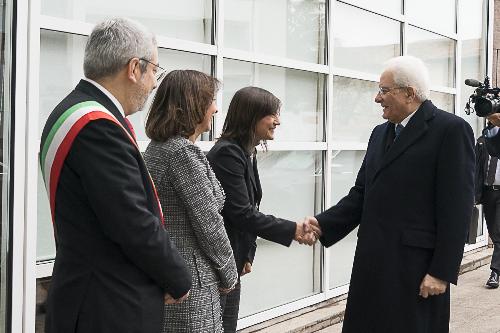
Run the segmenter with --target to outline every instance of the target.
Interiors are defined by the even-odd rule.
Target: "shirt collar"
[[[87,78],[82,78],[86,81],[92,84],[107,96],[113,103],[119,111],[124,118],[126,117],[124,111],[124,110],[121,104],[116,98],[113,94],[112,94],[104,87],[95,81],[92,80]]]
[[[404,127],[406,127],[411,118],[415,113],[418,109],[418,108],[416,109],[404,119],[399,123]]]

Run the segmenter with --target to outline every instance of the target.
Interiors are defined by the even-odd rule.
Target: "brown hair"
[[[196,126],[202,122],[208,109],[212,102],[219,86],[218,80],[204,73],[193,70],[174,70],[165,76],[158,88],[153,102],[148,114],[145,127],[147,136],[151,139],[156,141],[163,142],[174,136],[178,135],[187,138],[195,132]]]
[[[238,90],[233,97],[230,103],[225,121],[222,130],[221,139],[231,139],[235,140],[245,149],[250,153],[254,151],[255,137],[255,129],[258,121],[267,116],[272,115],[279,115],[281,105],[281,101],[275,96],[267,90],[261,88],[249,86]]]

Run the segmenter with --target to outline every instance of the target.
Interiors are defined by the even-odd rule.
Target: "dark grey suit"
[[[220,304],[218,287],[229,288],[236,284],[238,275],[232,249],[224,227],[223,217],[219,214],[224,204],[224,193],[203,152],[188,140],[181,137],[174,137],[162,143],[153,141],[149,144],[144,155],[147,166],[156,184],[161,203],[165,213],[166,228],[169,232],[173,241],[190,267],[193,283],[189,298],[181,304],[169,305],[165,306],[165,326],[163,332],[222,332]]]

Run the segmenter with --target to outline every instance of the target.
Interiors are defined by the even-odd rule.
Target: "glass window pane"
[[[430,99],[434,105],[440,109],[450,113],[455,113],[454,110],[454,102],[455,96],[451,94],[444,93],[432,91],[430,93]]]
[[[82,36],[67,34],[45,30],[41,30],[40,41],[40,74],[39,108],[39,135],[41,136],[42,131],[49,114],[62,99],[71,92],[71,91],[83,76],[83,56],[86,40],[88,38]]]
[[[40,136],[44,125],[50,113],[53,109],[75,86],[83,76],[83,60],[86,37],[44,30],[41,30],[40,73],[40,105],[39,126]],[[176,69],[194,69],[210,74],[211,68],[211,56],[166,49],[159,49],[159,64],[168,71]],[[146,112],[142,111],[131,116],[130,119],[134,127],[138,140],[147,140],[144,129],[144,120],[146,116]],[[150,102],[152,101],[153,93],[145,106],[144,110],[147,110]]]
[[[377,74],[381,73],[384,61],[396,56],[400,56],[400,23],[396,21],[344,4],[338,3],[335,9],[333,20],[334,49],[333,54],[333,62],[336,67]]]
[[[46,311],[46,303],[51,277],[45,278],[37,279],[36,284],[36,314],[35,329],[35,333],[39,333],[44,332]]]
[[[224,60],[224,70],[223,111],[217,121],[217,126],[221,129],[231,99],[237,90],[246,86],[257,86],[268,90],[279,98],[283,103],[280,115],[281,124],[277,130],[275,136],[275,141],[323,141],[324,85],[325,76],[321,74],[284,68],[231,60]]]
[[[334,151],[332,156],[331,171],[331,201],[333,206],[347,194],[355,182],[356,177],[361,166],[366,151]],[[357,227],[348,236],[329,248],[330,254],[330,275],[329,288],[332,289],[349,283],[357,240]]]
[[[431,84],[442,86],[455,87],[455,47],[456,41],[412,26],[408,26],[407,34],[408,54],[421,58],[429,69]]]
[[[41,4],[41,14],[84,22],[95,23],[110,17],[125,16],[140,22],[153,32],[158,35],[204,43],[211,43],[212,35],[212,0],[176,0],[172,1],[150,0],[146,3],[140,3],[132,1],[109,0],[105,1],[95,0],[80,1],[72,0],[43,0]]]
[[[437,1],[433,0],[405,0],[405,14],[412,19],[412,21],[419,25],[447,33],[456,33],[456,9],[455,0],[441,0]]]
[[[324,64],[325,40],[325,13],[326,9],[325,0],[306,0],[302,1],[286,0],[276,0],[272,1],[262,0],[225,0],[224,5],[224,41],[225,47],[260,53],[314,63]]]
[[[242,278],[242,291],[240,311],[240,318],[320,292],[320,246],[311,247],[300,245],[294,241],[289,248],[258,238],[257,245],[257,250],[252,272]],[[321,205],[322,181],[321,152],[295,151],[286,152],[261,152],[257,154],[259,166],[260,179],[262,184],[263,198],[261,205],[261,212],[296,221],[302,219],[304,216],[314,214]],[[286,193],[286,200],[281,199]]]
[[[371,0],[343,0],[343,2],[350,3],[359,7],[360,7],[394,15],[401,14],[402,12],[402,0],[379,0],[375,1]],[[339,2],[336,3],[340,4]]]
[[[334,76],[333,85],[333,106],[332,115],[333,129],[332,138],[336,141],[345,141],[357,143],[367,143],[373,129],[377,125],[386,121],[382,118],[382,109],[380,105],[374,102],[375,97],[378,90],[378,82],[373,82],[337,76]]]
[[[464,111],[465,105],[475,88],[468,86],[464,84],[465,79],[475,79],[483,82],[485,77],[486,61],[487,28],[484,22],[486,22],[486,7],[487,2],[483,0],[468,0],[466,1],[459,1],[459,6],[461,21],[459,22],[460,26],[460,33],[462,37],[461,60],[461,75],[462,79],[459,86],[461,90],[461,95],[460,108]],[[463,112],[463,117],[467,120],[473,129],[476,137],[478,137],[483,126],[484,122],[483,118],[477,117],[475,113],[467,115]],[[498,85],[493,76],[493,86]],[[494,63],[499,63],[496,59]]]
[[[8,295],[11,294],[8,281],[11,274],[11,269],[9,261],[9,253],[11,256],[10,241],[10,223],[11,219],[10,210],[11,176],[11,156],[10,152],[11,142],[11,118],[13,115],[11,109],[11,98],[12,94],[11,87],[12,53],[12,33],[11,29],[12,7],[13,1],[8,1],[2,0],[0,3],[0,106],[0,193],[1,197],[0,208],[0,332],[6,332],[9,330],[6,318],[9,312],[9,305],[10,303]],[[17,177],[23,177],[22,171]]]
[[[40,166],[38,166],[37,202],[37,262],[54,259],[56,253],[54,236],[50,210],[50,206],[47,193],[41,172]]]

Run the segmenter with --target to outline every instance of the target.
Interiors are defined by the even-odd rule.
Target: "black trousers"
[[[236,332],[240,300],[241,290],[241,286],[239,282],[238,282],[233,290],[226,295],[221,295],[221,308],[223,324],[224,333],[234,333]]]
[[[493,242],[494,248],[491,264],[490,268],[500,273],[500,190],[495,190],[485,187],[483,194],[483,208],[485,216],[488,232]]]

